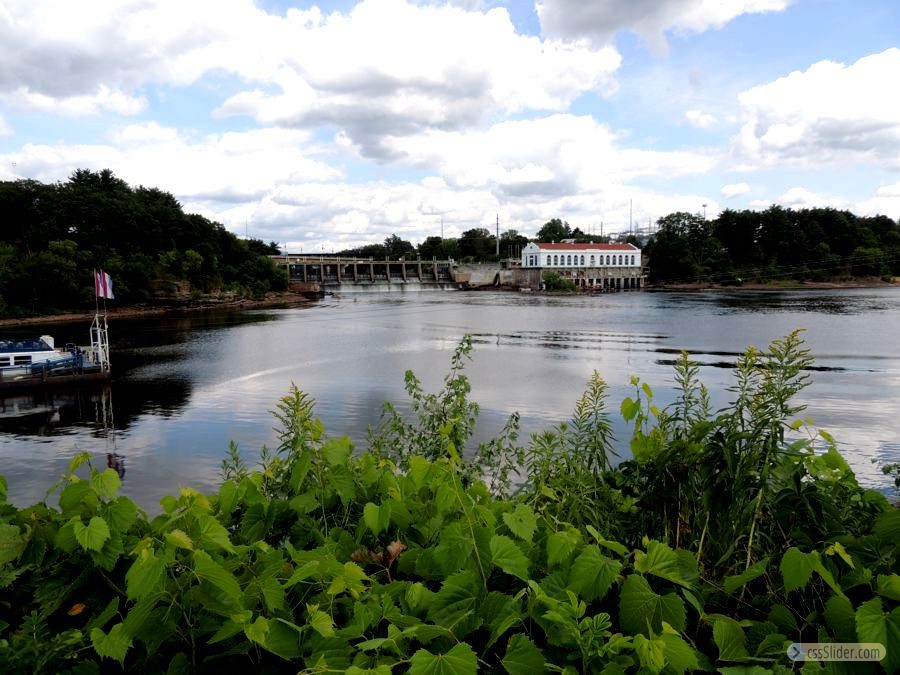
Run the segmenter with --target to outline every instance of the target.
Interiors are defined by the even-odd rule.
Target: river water
[[[633,391],[628,379],[635,374],[653,387],[657,403],[667,404],[673,396],[671,363],[684,348],[699,362],[715,408],[727,405],[736,356],[750,344],[760,347],[800,327],[816,362],[811,384],[799,397],[816,424],[831,433],[863,483],[889,493],[893,485],[878,467],[900,458],[900,288],[797,291],[632,292],[586,297],[545,297],[505,292],[428,292],[334,295],[304,307],[207,313],[194,317],[111,321],[109,328],[115,377],[110,386],[0,399],[0,473],[8,479],[10,500],[20,506],[40,500],[77,452],[92,452],[95,466],[114,465],[124,473],[123,490],[149,512],[159,512],[159,499],[185,485],[206,491],[215,489],[229,441],[234,441],[250,464],[256,461],[260,447],[277,445],[272,411],[293,382],[317,401],[316,411],[331,435],[346,434],[364,448],[368,426],[377,423],[385,400],[405,409],[404,372],[412,368],[429,392],[439,388],[452,352],[465,333],[473,335],[474,349],[467,371],[472,383],[472,398],[482,406],[475,440],[484,440],[499,431],[512,410],[521,413],[523,437],[567,419],[594,369],[610,384],[610,402],[621,448],[628,434],[618,415],[619,402]],[[87,324],[6,329],[12,335],[54,334],[57,343],[87,341]]]

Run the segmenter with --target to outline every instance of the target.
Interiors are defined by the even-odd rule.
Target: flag
[[[95,293],[97,298],[114,299],[112,279],[109,275],[101,270],[99,273],[95,271]]]

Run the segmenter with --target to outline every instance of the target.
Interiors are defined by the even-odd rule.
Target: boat
[[[27,388],[67,383],[108,379],[111,374],[109,355],[108,328],[105,315],[96,314],[90,330],[90,346],[69,344],[62,348],[56,348],[53,336],[45,335],[32,339],[0,339],[0,390]]]

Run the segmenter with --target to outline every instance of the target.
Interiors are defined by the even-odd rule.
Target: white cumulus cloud
[[[659,48],[665,47],[665,33],[669,31],[686,32],[700,32],[721,27],[743,14],[783,11],[792,0],[607,0],[599,1],[577,0],[539,0],[536,5],[543,33],[548,36],[572,38],[587,38],[599,43],[607,43],[618,31],[630,31],[640,34],[651,44]]]
[[[740,183],[730,184],[724,185],[721,189],[721,195],[726,199],[731,199],[746,193],[750,191],[750,185],[744,181]]]
[[[749,165],[781,165],[812,166],[858,162],[873,164],[889,170],[900,169],[900,89],[894,85],[900,66],[900,49],[893,48],[863,58],[850,65],[828,61],[818,62],[804,71],[797,71],[779,79],[741,93],[739,99],[745,121],[735,143],[738,152]]]
[[[900,198],[900,182],[898,182],[893,184],[880,186],[877,191],[877,195],[881,197],[891,197]]]
[[[13,135],[14,131],[13,129],[4,118],[1,114],[0,117],[0,137]]]

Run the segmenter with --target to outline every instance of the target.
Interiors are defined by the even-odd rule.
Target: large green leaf
[[[117,661],[123,666],[126,653],[132,643],[132,641],[125,632],[123,624],[119,623],[114,626],[107,635],[101,628],[95,628],[91,631],[90,635],[92,643],[98,655],[105,658],[111,658]]]
[[[165,562],[156,556],[152,548],[143,548],[126,574],[126,591],[129,599],[138,600],[151,594],[164,590]]]
[[[468,644],[460,643],[445,653],[436,655],[424,649],[419,650],[411,657],[409,675],[476,675],[478,668],[477,657]]]
[[[633,635],[642,634],[649,637],[650,632],[660,633],[664,621],[680,631],[685,629],[686,611],[682,599],[672,592],[662,596],[654,592],[645,578],[636,573],[626,578],[621,590],[619,603],[621,628]]]
[[[150,620],[153,611],[160,599],[165,597],[163,592],[151,594],[134,604],[129,611],[122,624],[126,635],[131,638],[136,638],[140,636],[143,628]]]
[[[874,532],[876,536],[889,543],[895,543],[900,540],[900,510],[896,509],[891,509],[882,513],[877,519],[874,526]]]
[[[73,530],[75,537],[78,542],[85,550],[92,551],[99,551],[103,548],[103,544],[110,538],[110,530],[105,520],[98,516],[93,516],[86,527],[80,520],[76,520],[73,524]]]
[[[479,608],[479,615],[490,632],[490,637],[486,646],[490,647],[508,630],[522,621],[523,617],[521,610],[521,601],[509,595],[494,591],[485,597]]]
[[[581,541],[580,535],[577,530],[572,529],[568,529],[554,533],[548,537],[546,546],[548,561],[548,565],[552,567],[568,559],[569,557]]]
[[[569,573],[568,587],[588,602],[603,598],[611,587],[622,568],[621,562],[603,556],[597,546],[588,546],[579,555],[574,562]]]
[[[445,574],[452,574],[464,567],[474,554],[475,543],[470,532],[465,528],[461,522],[453,522],[442,529],[440,533],[440,543],[433,550],[439,565]]]
[[[308,621],[308,625],[320,635],[327,638],[335,635],[334,623],[330,615],[318,609],[317,606],[308,606],[308,612],[309,616]]]
[[[635,551],[634,567],[640,573],[654,575],[680,585],[688,587],[692,585],[694,575],[682,571],[682,562],[677,553],[664,543],[656,541],[649,541],[646,553],[639,550]]]
[[[723,586],[728,593],[731,594],[748,583],[764,575],[766,572],[769,560],[768,558],[764,558],[748,568],[739,574],[727,577],[723,581]]]
[[[358,666],[351,666],[345,671],[345,675],[391,675],[392,671],[390,666],[384,665],[380,665],[373,668],[366,668],[364,669]]]
[[[856,613],[856,625],[858,642],[867,643],[878,643],[885,647],[887,654],[886,658],[881,662],[887,673],[893,673],[900,669],[900,607],[896,607],[889,613],[883,611],[881,598],[874,598],[858,606]]]
[[[789,592],[803,588],[808,584],[813,572],[815,568],[815,562],[810,554],[805,554],[795,547],[791,547],[783,556],[780,565],[780,569],[784,583],[785,590]]]
[[[505,524],[514,535],[530,544],[537,527],[537,519],[532,509],[528,506],[524,504],[518,504],[513,512],[506,511],[502,514],[502,518]]]
[[[111,500],[115,497],[121,485],[121,480],[117,472],[113,468],[108,468],[101,472],[93,472],[91,478],[91,485],[100,497]]]
[[[683,639],[679,636],[669,632],[664,632],[660,637],[665,647],[665,659],[667,667],[673,671],[680,674],[689,671],[699,670],[700,666],[698,660],[696,651]]]
[[[666,645],[661,639],[657,638],[650,639],[641,634],[634,637],[633,645],[643,669],[650,673],[659,673],[665,667],[665,651]]]
[[[180,529],[175,529],[164,534],[167,542],[178,548],[189,550],[194,550],[194,544],[189,535]]]
[[[219,497],[218,510],[220,514],[226,515],[230,515],[236,506],[238,499],[238,488],[232,480],[224,480],[220,486],[219,491]]]
[[[18,526],[10,524],[0,524],[0,566],[19,557],[25,546],[25,540],[20,534]]]
[[[826,605],[824,615],[827,624],[836,640],[842,642],[856,642],[855,611],[850,601],[846,597],[836,596],[830,597]]]
[[[341,437],[328,439],[323,445],[321,449],[322,456],[328,465],[332,467],[342,466],[346,464],[352,452],[352,443],[348,437],[345,436]]]
[[[365,505],[363,512],[363,519],[367,528],[376,536],[383,531],[387,530],[390,524],[391,507],[389,502],[383,502],[380,506],[370,502]]]
[[[235,577],[214,560],[205,550],[195,550],[194,555],[194,572],[198,578],[211,584],[220,590],[236,604],[240,604],[241,589]]]
[[[880,574],[877,578],[877,593],[882,596],[896,601],[900,601],[900,575],[894,574]]]
[[[511,637],[508,644],[506,653],[502,661],[502,665],[510,675],[530,675],[543,672],[545,659],[541,652],[528,637],[522,634],[516,634]]]
[[[230,540],[228,530],[212,516],[204,513],[197,518],[201,542],[214,545],[230,553],[234,553],[234,548]]]
[[[89,493],[93,493],[93,499],[96,500],[96,496],[93,492],[89,482],[80,480],[74,480],[62,490],[59,501],[60,507],[63,513],[67,513],[79,507],[85,499]]]
[[[481,584],[472,571],[464,571],[452,575],[445,580],[440,590],[432,597],[431,608],[427,617],[434,623],[452,631],[457,639],[461,639],[474,630],[481,624],[481,619],[476,612],[480,601],[481,593]]]
[[[495,565],[505,572],[525,581],[528,581],[528,570],[529,562],[526,556],[510,538],[503,535],[493,535],[490,540],[490,548],[492,560]]]
[[[748,653],[746,647],[746,639],[743,630],[738,622],[728,617],[717,615],[713,624],[713,639],[719,650],[719,661],[742,661],[748,659]]]
[[[123,533],[127,531],[135,521],[137,517],[138,507],[132,500],[124,496],[120,496],[114,500],[102,506],[100,512],[109,525],[111,530]]]

